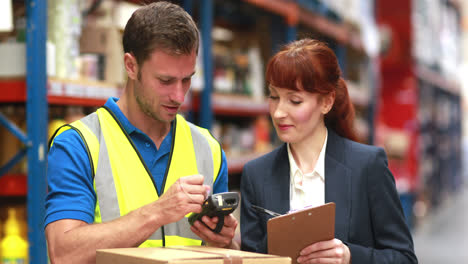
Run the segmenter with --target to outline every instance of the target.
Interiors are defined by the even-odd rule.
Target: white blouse
[[[290,168],[290,209],[291,211],[303,209],[305,207],[313,207],[325,204],[325,155],[328,136],[328,130],[314,170],[310,173],[304,174],[297,165],[292,154],[289,144],[287,146]]]

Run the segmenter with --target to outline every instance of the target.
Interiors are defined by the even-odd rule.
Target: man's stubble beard
[[[151,105],[146,99],[144,96],[141,96],[137,93],[135,93],[135,99],[141,111],[147,116],[151,118],[156,121],[161,122],[166,122],[160,118],[152,109]]]
[[[135,99],[141,111],[147,116],[158,122],[166,123],[167,121],[159,117],[152,109],[151,104],[150,104],[145,96],[140,96],[140,89],[142,89],[141,80],[141,71],[138,71],[137,77],[138,83],[137,85],[134,85],[134,91]],[[172,120],[168,121],[171,122]]]

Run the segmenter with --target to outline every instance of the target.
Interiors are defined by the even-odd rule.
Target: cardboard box
[[[84,54],[88,53],[95,54],[99,54],[104,56],[104,81],[115,84],[122,84],[125,80],[125,73],[123,57],[124,55],[122,44],[122,33],[115,27],[107,27],[87,26],[82,29],[82,33],[80,39],[80,53]]]
[[[105,54],[109,51],[109,46],[113,44],[111,43],[116,40],[115,36],[116,32],[115,28],[102,27],[92,26],[87,26],[82,28],[80,39],[80,53],[92,53]]]
[[[132,248],[110,249],[97,250],[96,264],[185,264],[222,264],[226,263],[239,264],[291,264],[291,258],[235,250],[198,246],[193,246],[185,247],[181,246],[179,247],[151,248]]]
[[[11,43],[5,42],[7,43],[0,43],[0,57],[2,58],[0,61],[0,77],[9,78],[22,77],[26,76],[26,43],[17,43],[15,42]],[[55,57],[55,45],[51,42],[47,40],[46,47],[46,57],[47,76],[56,76]]]

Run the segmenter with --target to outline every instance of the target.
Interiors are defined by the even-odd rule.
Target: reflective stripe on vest
[[[159,198],[150,173],[129,137],[110,112],[104,108],[100,108],[94,113],[74,123],[69,126],[78,132],[87,146],[94,175],[94,186],[97,197],[97,201],[95,213],[95,222],[106,222],[120,217]],[[219,172],[221,165],[221,149],[219,143],[210,135],[208,131],[186,122],[182,116],[178,115],[173,130],[173,141],[169,164],[163,186],[165,192],[180,177],[196,174],[201,174],[205,176],[204,184],[212,186]],[[164,226],[166,245],[199,245],[201,242],[200,238],[191,232],[187,219],[189,215],[177,222]],[[161,246],[162,230],[158,229],[148,240],[140,246]]]

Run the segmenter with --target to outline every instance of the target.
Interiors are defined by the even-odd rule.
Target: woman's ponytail
[[[335,93],[335,99],[334,104],[330,112],[325,115],[325,122],[326,126],[334,131],[339,135],[343,137],[347,138],[351,140],[357,141],[357,137],[354,128],[354,122],[355,112],[354,107],[349,96],[346,81],[342,78],[340,76],[336,86]]]

